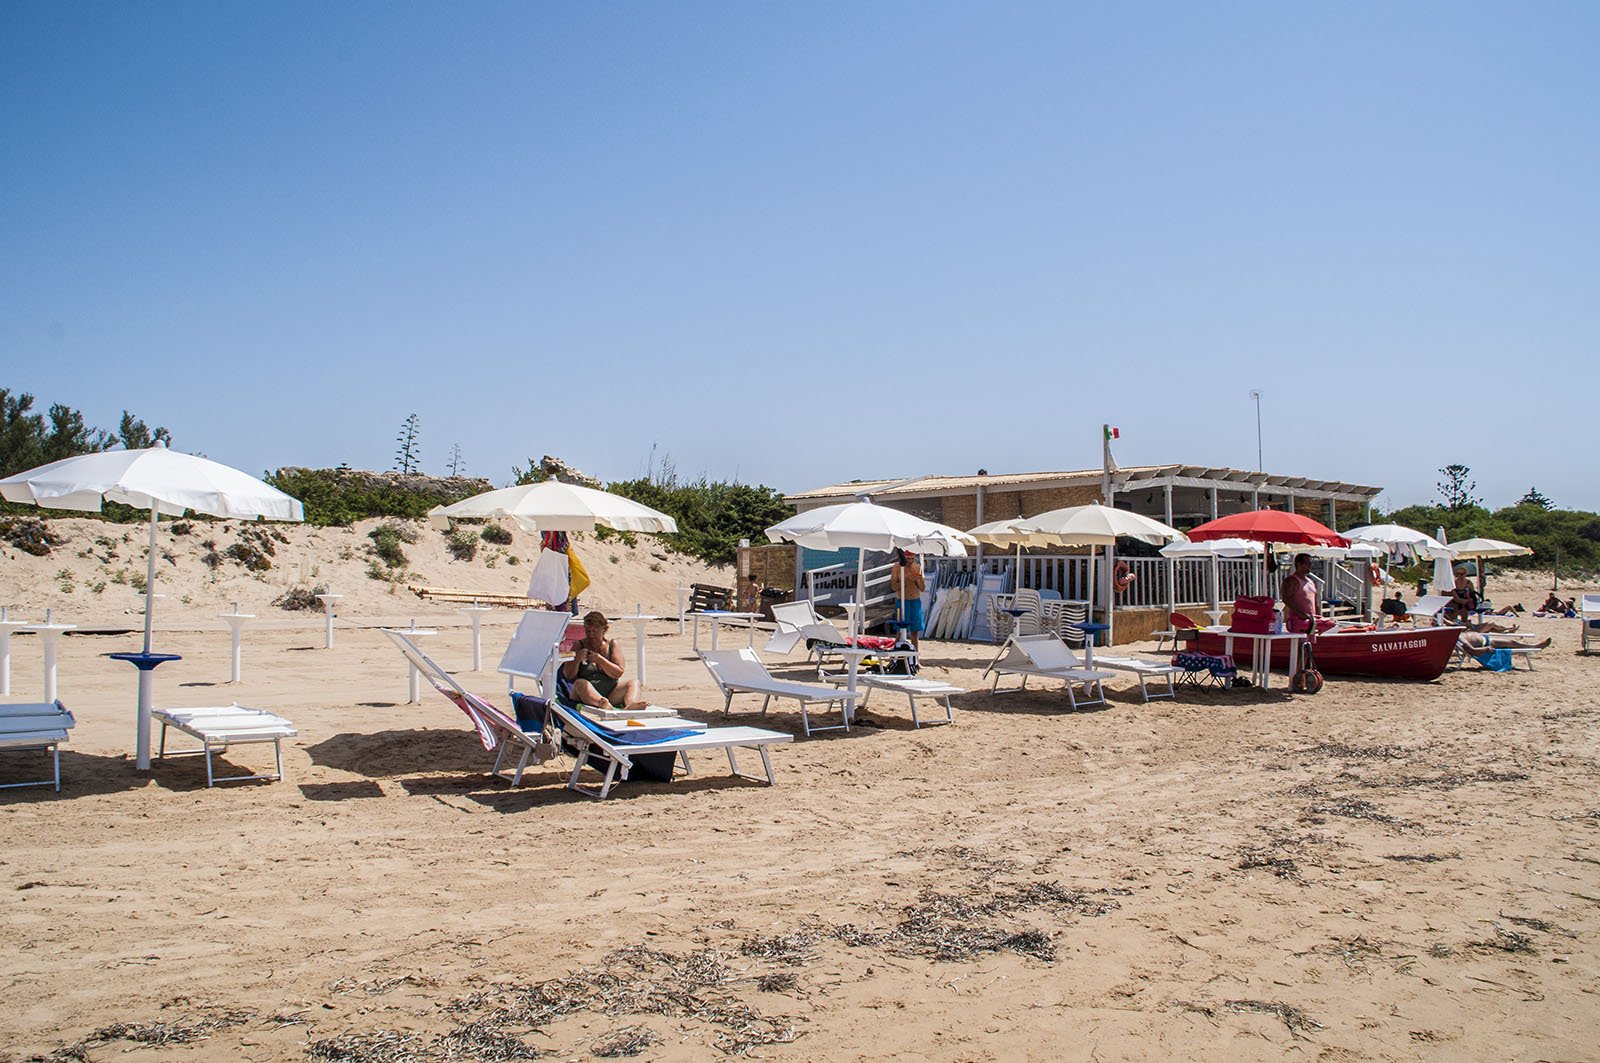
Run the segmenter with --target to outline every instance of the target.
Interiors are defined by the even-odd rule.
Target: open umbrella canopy
[[[1345,537],[1352,541],[1378,544],[1386,546],[1401,546],[1409,548],[1415,555],[1421,556],[1445,547],[1440,541],[1420,531],[1396,524],[1367,525],[1344,532]]]
[[[190,510],[218,517],[244,519],[260,517],[288,521],[303,520],[302,503],[253,476],[205,458],[155,447],[146,449],[105,451],[62,459],[0,480],[0,496],[11,502],[34,504],[45,508],[98,512],[106,500],[177,517]]]
[[[1348,540],[1319,522],[1292,512],[1275,510],[1255,510],[1221,517],[1190,530],[1187,534],[1193,542],[1233,537],[1263,542],[1348,547]]]
[[[1264,553],[1265,548],[1262,543],[1238,538],[1226,538],[1199,542],[1187,541],[1174,542],[1160,549],[1160,555],[1171,558],[1220,557],[1240,558]]]
[[[648,533],[674,533],[679,529],[671,516],[621,496],[591,488],[550,480],[539,483],[515,486],[482,493],[446,506],[436,507],[428,512],[429,524],[436,528],[446,528],[450,517],[488,518],[511,517],[529,532],[564,531],[590,531],[599,526],[615,530]]]
[[[1054,510],[1016,521],[1016,530],[1022,533],[1040,536],[1050,543],[1071,546],[1092,546],[1111,545],[1119,538],[1125,537],[1156,545],[1184,538],[1183,533],[1159,521],[1129,511],[1092,503],[1085,505]]]
[[[1489,558],[1528,555],[1533,553],[1531,548],[1508,542],[1480,537],[1474,537],[1445,547],[1454,558]]]
[[[792,542],[811,549],[841,549],[850,548],[884,551],[901,548],[927,554],[965,556],[967,544],[976,542],[971,535],[948,526],[925,520],[891,507],[860,501],[816,508],[796,515],[765,530],[770,540]]]
[[[139,770],[148,770],[152,703],[150,667],[171,657],[151,654],[156,576],[158,514],[178,516],[190,510],[218,517],[244,519],[262,517],[290,522],[304,519],[301,502],[248,474],[210,460],[157,447],[142,449],[98,452],[67,458],[0,480],[0,496],[9,501],[75,511],[100,511],[105,500],[150,510],[150,538],[147,565],[143,650],[141,657],[135,761]]]
[[[1021,531],[1018,527],[1021,518],[1010,518],[1002,520],[990,521],[969,530],[967,534],[978,541],[986,544],[1010,547],[1042,547],[1051,545],[1052,541],[1049,537],[1040,534]]]

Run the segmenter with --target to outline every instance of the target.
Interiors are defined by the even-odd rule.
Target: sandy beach
[[[412,619],[440,630],[424,644],[465,686],[504,705],[504,678],[492,671],[517,615],[500,609],[484,625],[484,671],[473,673],[466,616],[365,577],[328,542],[365,542],[364,531],[293,529],[294,548],[349,597],[331,650],[322,649],[322,616],[270,608],[284,586],[246,576],[213,582],[179,555],[158,609],[158,648],[184,657],[156,674],[158,706],[255,705],[294,720],[283,782],[207,787],[195,758],[133,769],[134,671],[104,655],[138,648],[138,632],[63,639],[59,691],[79,722],[62,754],[63,787],[0,790],[5,999],[0,1059],[405,1060],[552,1058],[847,1060],[1371,1059],[1593,1059],[1600,1040],[1600,699],[1573,620],[1524,620],[1524,631],[1555,639],[1529,673],[1450,672],[1431,684],[1334,678],[1320,695],[1181,690],[1177,700],[1142,703],[1130,678],[1112,681],[1110,705],[1070,713],[1056,690],[992,697],[982,673],[992,646],[929,642],[925,670],[972,691],[956,699],[956,725],[913,728],[905,705],[875,695],[860,726],[775,747],[776,787],[731,778],[717,756],[676,784],[630,783],[602,803],[563,788],[567,760],[531,770],[517,790],[486,775],[491,761],[459,711],[430,690],[408,706],[404,662],[376,627]],[[30,620],[48,604],[67,623],[137,628],[128,601],[82,590],[106,561],[72,556],[88,533],[48,558],[6,557],[0,593]],[[643,546],[591,564],[603,608],[672,613],[674,587],[693,567]],[[712,720],[721,699],[675,622],[661,621],[647,636],[651,700]],[[243,682],[228,684],[228,629],[215,615],[237,601],[262,617],[245,629]],[[38,697],[38,641],[14,638],[12,701]],[[423,579],[455,585],[515,582],[496,571],[417,560]],[[1549,575],[1490,582],[1496,603],[1540,601]],[[44,761],[13,753],[0,757],[0,783],[23,779]],[[270,766],[270,749],[246,745],[223,759],[247,771]],[[799,713],[780,706],[761,725],[799,734]],[[797,654],[783,672],[808,675]]]

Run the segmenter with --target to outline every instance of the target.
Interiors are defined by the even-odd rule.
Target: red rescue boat
[[[1390,678],[1431,680],[1439,677],[1449,663],[1458,639],[1464,628],[1454,626],[1438,627],[1369,629],[1354,626],[1333,629],[1316,636],[1314,651],[1317,669],[1326,675],[1351,675]],[[1201,630],[1197,646],[1200,653],[1223,654],[1225,635]],[[1253,661],[1253,640],[1241,639],[1234,640],[1234,658],[1241,667]],[[1271,666],[1276,669],[1288,669],[1288,642],[1276,642],[1273,647]]]

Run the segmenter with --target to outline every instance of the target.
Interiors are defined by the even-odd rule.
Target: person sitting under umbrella
[[[566,691],[572,700],[594,708],[615,707],[636,710],[646,706],[638,680],[621,678],[625,670],[625,659],[615,641],[607,638],[609,623],[603,612],[593,611],[584,616],[584,637],[575,648],[573,657],[562,665],[559,673]]]

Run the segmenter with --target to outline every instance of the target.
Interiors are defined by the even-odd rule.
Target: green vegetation
[[[446,533],[447,545],[452,557],[459,561],[471,561],[476,557],[479,538],[471,529],[463,527],[454,529]]]
[[[401,546],[403,535],[402,527],[392,523],[385,523],[374,529],[368,534],[373,543],[372,552],[391,569],[403,568],[407,563],[408,559]]]
[[[263,476],[269,484],[302,501],[306,523],[321,526],[344,526],[368,517],[423,518],[429,510],[490,489],[489,481],[474,479],[445,480],[422,477],[402,479],[393,475],[365,473],[341,467],[334,469],[285,468]]]
[[[1600,571],[1600,515],[1593,512],[1547,509],[1528,502],[1492,511],[1475,504],[1456,509],[1440,505],[1409,506],[1389,514],[1383,519],[1432,534],[1442,525],[1452,543],[1476,536],[1508,541],[1531,547],[1533,555],[1492,559],[1488,562],[1495,567],[1523,569],[1551,569],[1555,566],[1558,548],[1562,574],[1573,575]]]
[[[494,545],[506,546],[513,542],[514,537],[511,531],[497,524],[488,524],[482,530],[481,537],[484,542]]]
[[[420,431],[419,415],[413,412],[404,420],[397,436],[396,469],[403,475],[409,475],[420,471],[419,431]]]
[[[776,490],[763,486],[701,480],[682,484],[670,473],[663,478],[634,480],[611,484],[609,490],[671,515],[678,524],[678,533],[657,537],[671,549],[714,563],[731,563],[735,558],[739,539],[761,540],[765,529],[789,516],[791,511]]]

